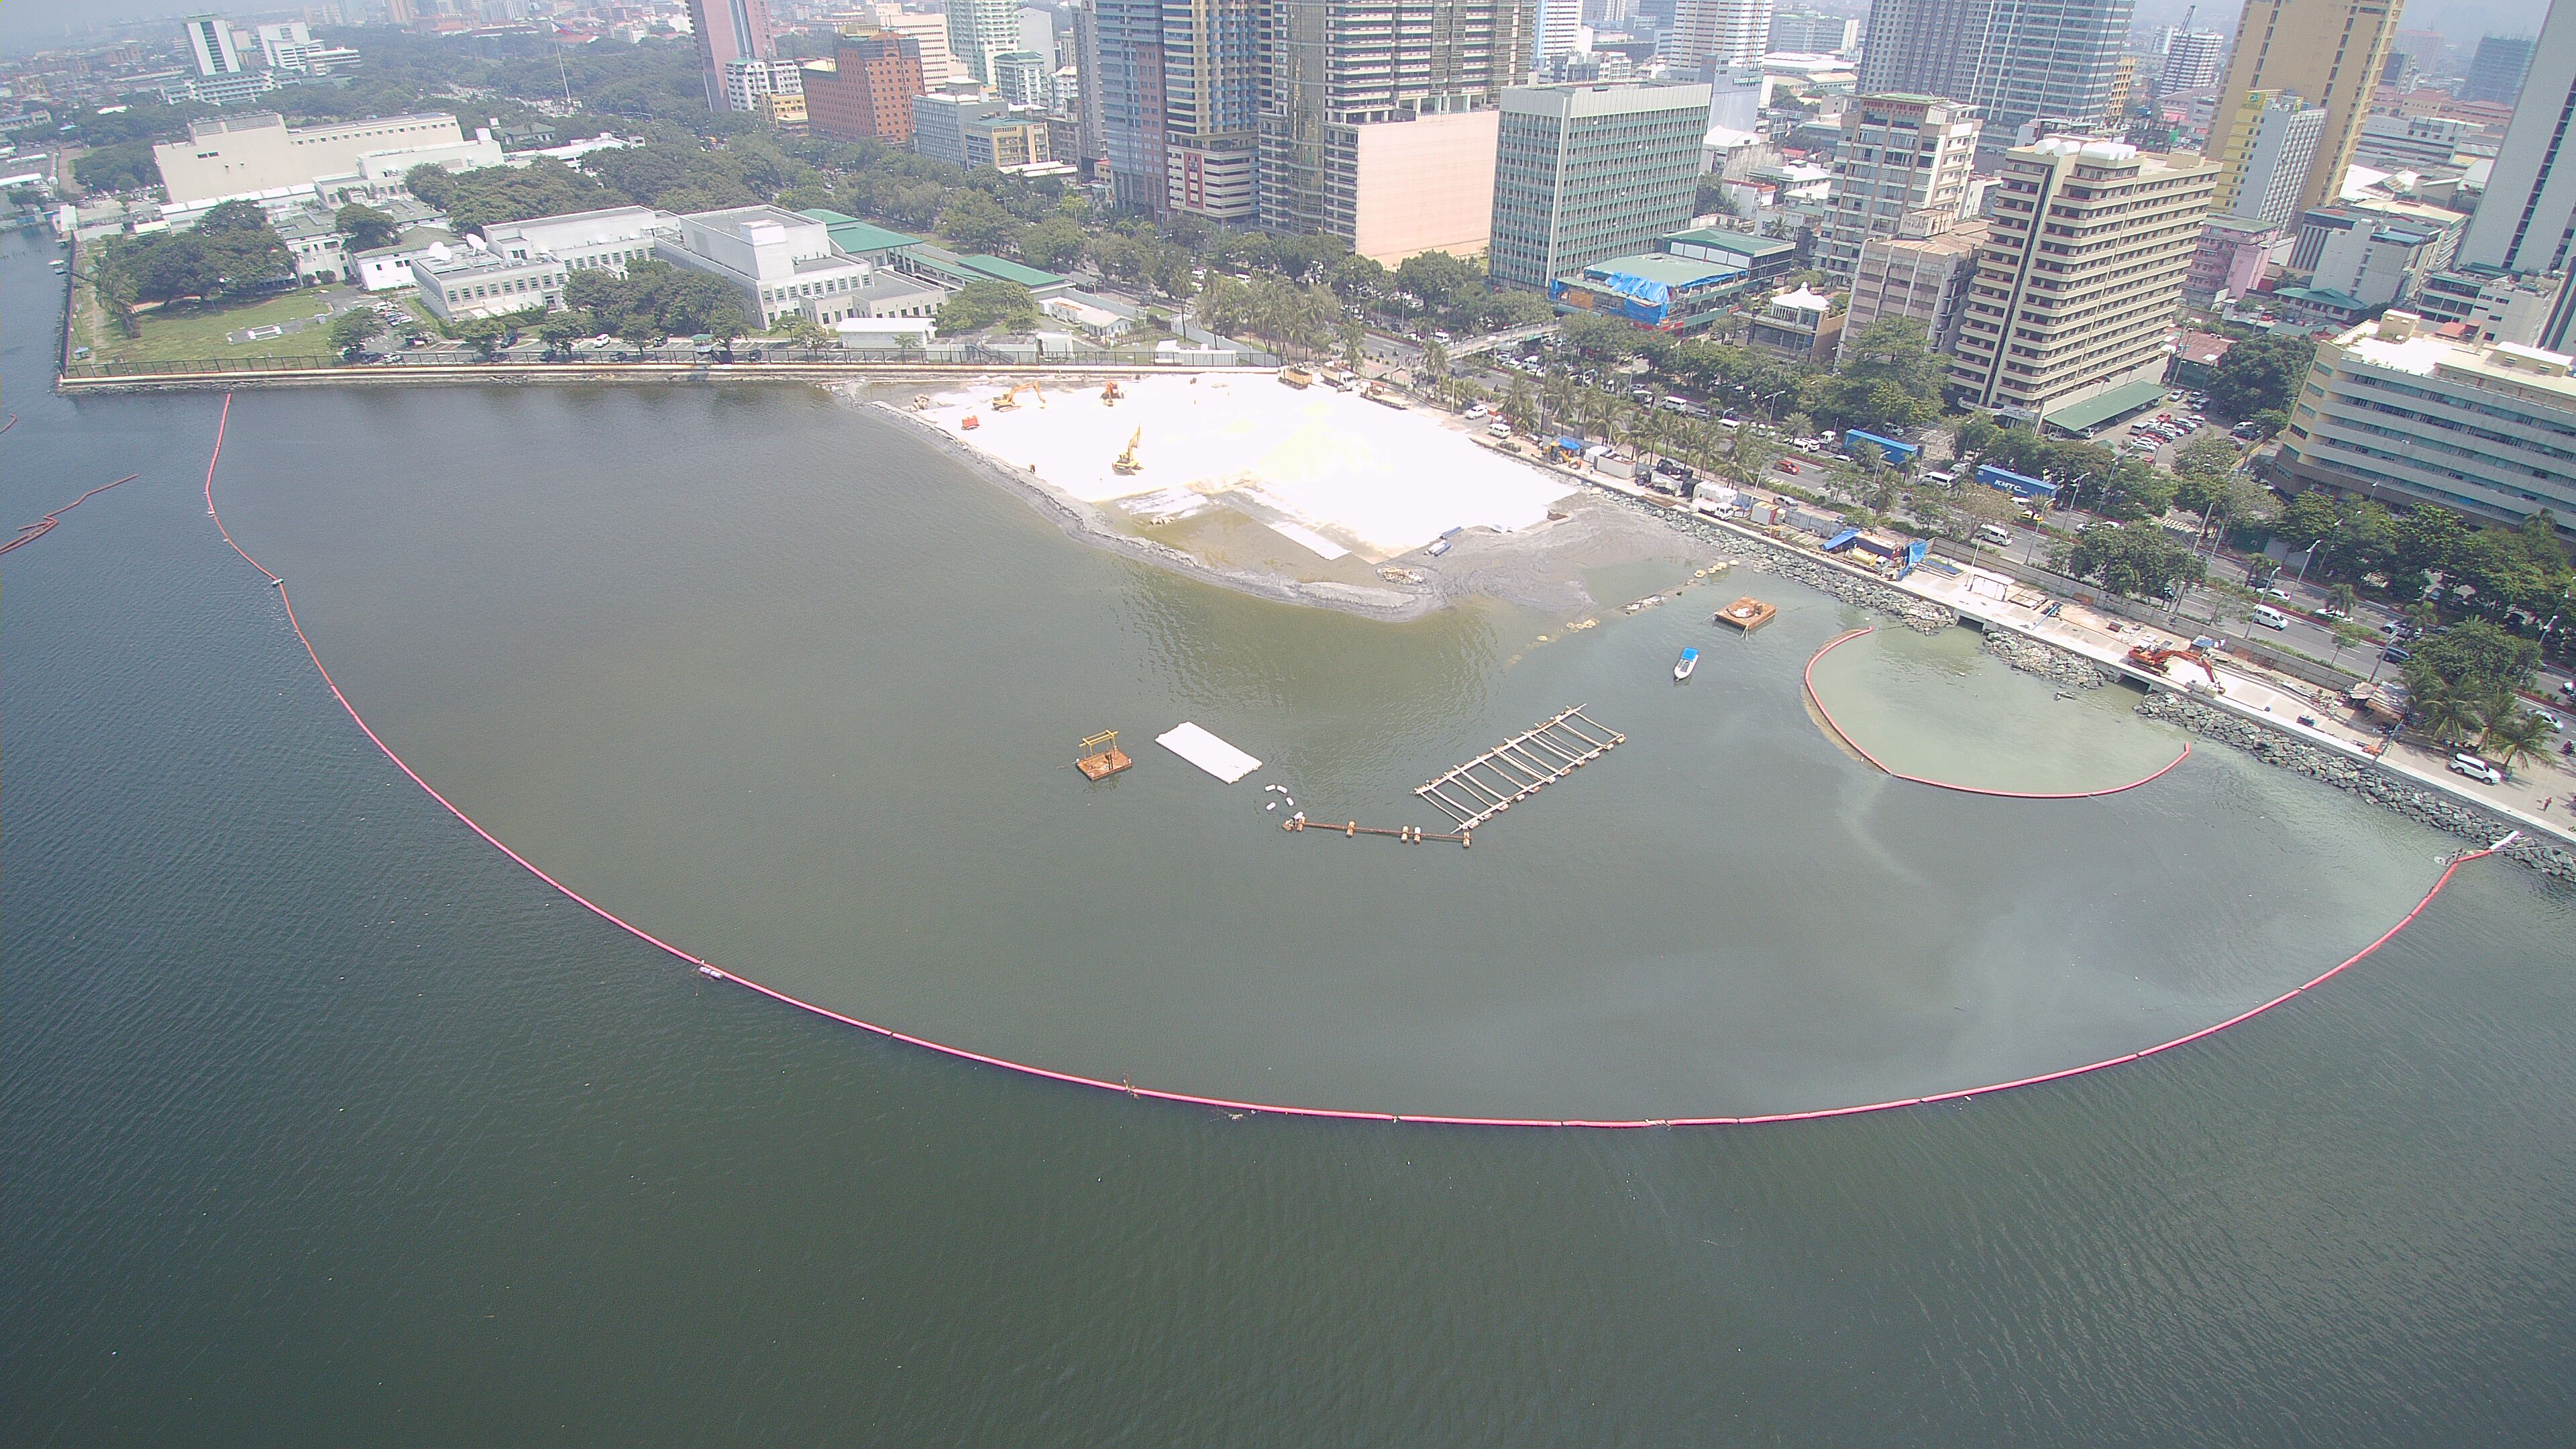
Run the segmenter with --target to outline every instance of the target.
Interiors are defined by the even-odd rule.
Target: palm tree
[[[2482,725],[2479,707],[2464,693],[2445,689],[2417,699],[2414,705],[2422,716],[2425,730],[2440,744],[2457,744]]]
[[[2490,715],[2480,745],[2481,753],[2509,771],[2517,759],[2542,753],[2552,732],[2547,721],[2536,712],[2517,707]]]

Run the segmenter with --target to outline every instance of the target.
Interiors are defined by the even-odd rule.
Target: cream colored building
[[[2352,160],[2362,124],[2399,21],[2403,0],[2245,0],[2216,114],[2223,119],[2244,112],[2247,91],[2288,92],[2325,109],[2324,123],[2297,205],[2301,209],[2334,202]]]
[[[292,128],[275,112],[258,113],[209,117],[191,123],[187,141],[155,145],[154,152],[171,203],[182,205],[221,198],[244,197],[326,186],[335,179],[356,180],[371,189],[419,164],[437,164],[454,171],[503,163],[501,147],[484,132],[468,141],[453,114],[441,113],[389,117]]]
[[[1851,340],[1871,323],[1885,317],[1910,317],[1925,323],[1927,340],[1935,353],[1949,354],[1967,294],[1977,269],[1977,254],[1991,233],[1985,221],[1969,221],[1927,236],[1870,237],[1863,245],[1850,285],[1850,298],[1841,351],[1848,352]]]
[[[1327,227],[1351,242],[1354,252],[1391,267],[1406,258],[1436,249],[1462,258],[1481,256],[1488,250],[1494,195],[1494,164],[1501,112],[1485,109],[1378,123],[1330,126],[1327,131]]]
[[[1950,383],[1961,403],[2035,420],[2071,404],[2159,383],[2166,362],[2165,341],[2214,194],[2217,164],[2199,157],[2154,155],[2123,143],[2054,136],[2007,152],[2000,181],[1990,195],[1991,229],[1961,314]]]

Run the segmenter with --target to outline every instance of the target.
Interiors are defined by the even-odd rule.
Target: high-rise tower
[[[2011,145],[2016,129],[2031,121],[2050,120],[2076,126],[2094,126],[2109,108],[2132,12],[2132,0],[1879,0],[1872,10],[1856,88],[1863,94],[1911,94],[1941,97],[1978,107],[1986,123],[1985,149]]]
[[[775,51],[767,0],[686,0],[709,108],[726,110],[725,69],[731,61],[773,58]]]
[[[2245,0],[2216,114],[2227,117],[2245,110],[2248,91],[2287,92],[2326,111],[2323,128],[2297,203],[2302,209],[2328,203],[2337,198],[2395,31],[2401,6],[2391,0]]]

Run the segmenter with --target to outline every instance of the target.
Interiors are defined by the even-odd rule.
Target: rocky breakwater
[[[1849,604],[1890,617],[1917,632],[1932,634],[1957,625],[1958,615],[1949,608],[1825,560],[1812,552],[1786,545],[1749,530],[1691,517],[1670,517],[1668,526],[1730,550],[1739,558],[1758,570],[1809,586]]]
[[[2094,662],[2059,647],[2023,636],[1997,626],[1989,626],[1984,633],[1982,648],[2011,667],[2070,688],[2097,689],[2114,681],[2110,672]]]
[[[2521,826],[2520,822],[2376,765],[2315,744],[2177,693],[2156,691],[2135,708],[2139,716],[2171,722],[2199,735],[2238,747],[2269,763],[2340,788],[2435,829],[2485,845]],[[2528,830],[2501,853],[2554,879],[2576,882],[2576,856],[2564,844]]]

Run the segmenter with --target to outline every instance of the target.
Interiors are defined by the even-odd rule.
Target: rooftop
[[[2180,335],[2175,349],[2176,355],[2186,361],[2206,365],[2214,365],[2224,357],[2233,345],[2233,340],[2217,334],[2195,331],[2185,331]]]
[[[1763,237],[1721,228],[1697,228],[1667,235],[1659,244],[1681,242],[1735,252],[1749,258],[1769,257],[1794,250],[1794,243],[1783,239]]]
[[[1598,280],[1614,276],[1631,276],[1679,290],[1744,281],[1744,269],[1732,263],[1711,262],[1662,253],[1615,257],[1590,264],[1581,273],[1582,278]]]
[[[2115,418],[2162,400],[2166,388],[2160,380],[2141,380],[2122,385],[2088,399],[2046,412],[2042,421],[2048,426],[2074,432],[2087,432]]]
[[[853,253],[897,249],[919,244],[920,238],[894,231],[827,209],[809,209],[797,213],[810,220],[821,222],[826,226],[834,245],[845,252]]]
[[[2568,375],[2575,358],[2513,343],[2477,344],[2454,341],[2421,329],[2421,320],[2405,313],[2392,313],[2379,321],[2360,324],[2337,340],[2349,356],[2381,368],[2430,378],[2439,375],[2478,385],[2540,391],[2561,406],[2576,407],[2576,378]]]

